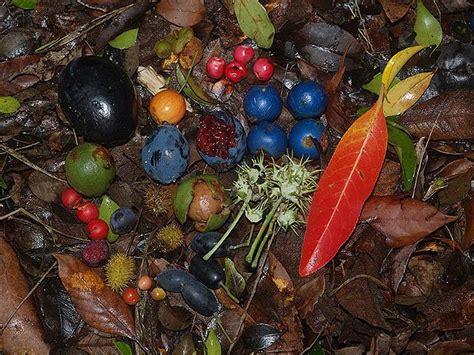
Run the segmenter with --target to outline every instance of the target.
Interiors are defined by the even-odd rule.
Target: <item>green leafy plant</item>
[[[441,26],[439,22],[428,10],[423,4],[422,0],[418,0],[416,10],[416,21],[414,26],[414,30],[416,34],[415,41],[420,45],[429,46],[434,45],[437,47],[439,46],[442,40],[442,30]]]
[[[35,9],[37,4],[38,0],[12,0],[11,3],[13,5],[19,8],[27,10],[31,10]]]

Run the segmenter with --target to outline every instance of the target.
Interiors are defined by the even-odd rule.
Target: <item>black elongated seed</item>
[[[161,287],[166,290],[172,292],[181,292],[184,285],[188,283],[196,281],[195,277],[189,273],[182,270],[176,269],[167,269],[156,276],[155,280],[160,288]]]
[[[225,280],[225,275],[224,271],[220,265],[216,261],[212,260],[207,261],[203,260],[202,255],[195,255],[191,261],[190,268],[190,272],[200,281],[208,287],[212,289],[216,289],[220,287],[220,283]]]
[[[222,236],[222,234],[217,232],[209,232],[205,233],[199,233],[192,239],[191,246],[192,250],[199,254],[205,254],[211,250],[218,242]],[[229,249],[232,244],[229,239],[226,239],[213,255],[214,258],[224,257],[229,255]]]
[[[186,283],[183,287],[181,291],[183,298],[190,308],[204,316],[210,316],[217,312],[219,308],[219,304],[213,292],[203,284],[198,281],[192,281]]]

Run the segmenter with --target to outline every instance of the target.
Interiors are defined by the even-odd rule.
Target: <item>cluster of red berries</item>
[[[122,297],[128,305],[134,305],[139,302],[140,296],[137,289],[132,287],[126,287],[122,293]],[[153,280],[149,275],[144,275],[139,278],[138,283],[138,288],[142,291],[147,291],[151,289],[153,285]],[[159,287],[155,287],[150,291],[150,295],[154,300],[159,301],[163,300],[166,296],[166,291]]]
[[[207,75],[211,78],[216,80],[220,79],[225,75],[226,78],[233,83],[237,83],[239,82],[248,76],[247,64],[254,58],[254,51],[252,47],[244,45],[240,45],[235,47],[233,54],[233,58],[234,60],[226,64],[224,57],[212,57],[207,61],[206,66]],[[266,57],[260,57],[254,62],[253,69],[254,74],[260,81],[268,81],[273,76],[274,66],[270,59]]]
[[[78,220],[86,224],[86,228],[85,229],[88,236],[91,240],[103,240],[108,236],[109,228],[106,222],[99,218],[99,210],[96,205],[92,202],[84,199],[83,196],[71,187],[69,187],[63,191],[61,197],[62,203],[67,209],[76,209],[76,216]]]

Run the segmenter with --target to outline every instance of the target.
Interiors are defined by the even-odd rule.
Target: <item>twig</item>
[[[0,335],[2,335],[4,331],[17,312],[28,299],[41,283],[51,271],[57,264],[57,261],[55,261],[43,275],[29,292],[18,305],[9,317],[8,317],[7,321],[3,324],[0,330]]]
[[[328,297],[331,297],[340,290],[347,285],[353,281],[357,279],[363,278],[373,282],[383,289],[385,290],[389,290],[388,286],[387,286],[379,280],[374,277],[370,275],[364,274],[360,274],[346,280],[339,286],[335,289],[328,293]]]
[[[50,234],[56,233],[68,238],[69,238],[84,242],[88,242],[88,240],[70,235],[55,228],[46,224],[37,217],[25,209],[23,208],[19,208],[9,213],[2,216],[0,216],[0,221],[7,219],[13,218],[17,214],[23,214],[32,219],[36,222],[43,226]]]
[[[25,146],[15,149],[16,153],[17,152],[21,150],[25,150],[35,146],[41,143],[39,142],[34,142],[36,143],[29,144]],[[0,152],[0,155],[9,154],[6,152]]]
[[[55,47],[64,45],[84,35],[105,22],[128,9],[135,5],[133,3],[128,5],[112,11],[103,15],[92,20],[88,23],[79,27],[79,28],[72,32],[62,37],[52,41],[36,49],[35,53],[40,53],[51,49]]]
[[[38,171],[42,173],[51,178],[63,183],[67,183],[66,181],[50,173],[37,165],[33,163],[28,159],[22,155],[18,153],[13,149],[8,147],[3,144],[0,144],[0,149],[4,150],[5,152],[13,157],[18,160],[27,165],[33,169]]]
[[[86,3],[82,0],[77,0],[77,2],[81,5],[82,5],[87,8],[94,10],[100,11],[102,12],[106,12],[106,9],[103,8],[98,6],[91,5]]]

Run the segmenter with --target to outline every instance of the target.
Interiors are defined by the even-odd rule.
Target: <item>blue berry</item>
[[[261,149],[272,157],[276,159],[280,158],[286,151],[288,143],[286,134],[282,127],[275,123],[266,122],[262,122],[252,127],[247,138],[247,145],[249,152],[253,155],[257,154]]]
[[[243,104],[244,110],[250,121],[255,122],[267,121],[272,122],[278,118],[282,109],[282,101],[278,92],[274,87],[267,85],[255,85],[249,90],[245,96]]]
[[[325,110],[328,100],[327,95],[321,85],[315,81],[307,80],[308,81],[303,81],[294,86],[289,92],[287,100],[287,107],[294,117],[298,119],[313,118],[319,117]]]
[[[299,158],[310,159],[318,159],[320,154],[316,145],[315,145],[313,140],[320,141],[322,135],[325,130],[324,126],[321,122],[311,119],[307,119],[297,122],[291,129],[289,136],[289,145],[295,156]]]
[[[136,223],[137,219],[137,214],[133,209],[129,208],[120,208],[114,212],[111,216],[110,225],[112,232],[121,235],[129,233],[134,227]]]

